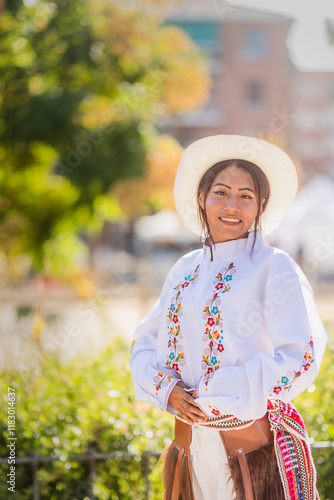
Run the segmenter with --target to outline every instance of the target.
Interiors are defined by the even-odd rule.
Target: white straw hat
[[[233,135],[215,135],[198,140],[185,149],[180,162],[176,176],[174,188],[174,196],[177,212],[183,224],[191,231],[202,236],[202,228],[199,216],[199,209],[197,199],[198,186],[203,175],[208,169],[218,162],[231,159],[239,159],[249,161],[257,165],[265,174],[270,185],[270,197],[266,209],[260,217],[260,226],[264,234],[268,235],[279,225],[287,213],[297,192],[298,184],[295,166],[289,156],[278,147],[265,141],[245,136]]]

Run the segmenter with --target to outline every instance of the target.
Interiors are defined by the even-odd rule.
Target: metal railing
[[[140,458],[145,477],[145,500],[149,500],[150,488],[150,484],[149,475],[151,471],[150,460],[149,462],[150,457],[160,457],[162,452],[146,451],[140,455],[127,452],[99,453],[90,448],[86,454],[80,454],[72,455],[66,458],[65,462],[87,462],[89,465],[89,473],[88,480],[89,486],[87,494],[90,500],[96,500],[94,493],[94,486],[96,475],[96,461],[101,460],[115,459],[119,458],[122,459],[129,458],[136,459]],[[59,457],[42,456],[35,453],[30,456],[20,457],[15,457],[15,464],[32,464],[33,480],[33,496],[32,500],[40,500],[40,484],[37,475],[39,464],[44,463],[60,461],[65,461]],[[8,464],[8,457],[4,458],[0,458],[0,464]]]
[[[162,452],[146,451],[139,456],[135,454],[127,452],[99,453],[90,448],[86,454],[82,454],[72,455],[66,458],[66,462],[87,462],[89,465],[89,479],[88,477],[89,487],[88,496],[90,500],[96,500],[94,493],[94,485],[96,477],[96,461],[100,460],[115,459],[119,458],[122,459],[129,458],[136,459],[140,458],[145,476],[145,500],[149,500],[150,490],[150,482],[149,477],[151,470],[150,461],[150,457],[160,457]],[[33,500],[40,500],[40,486],[37,475],[39,464],[48,462],[65,461],[59,457],[42,456],[35,453],[30,456],[15,458],[15,463],[20,464],[27,463],[32,465],[33,477]],[[334,449],[334,441],[319,441],[311,444],[311,449]],[[8,464],[8,457],[6,458],[0,458],[0,464]]]

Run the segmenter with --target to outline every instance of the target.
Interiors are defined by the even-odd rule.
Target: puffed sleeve
[[[216,414],[232,414],[239,418],[247,420],[260,418],[266,413],[268,397],[277,398],[287,403],[307,388],[314,380],[318,373],[325,348],[328,339],[315,305],[312,289],[306,277],[300,268],[287,254],[281,253],[276,256],[268,274],[265,285],[265,295],[263,307],[265,332],[273,347],[273,354],[266,352],[259,352],[241,366],[222,367],[215,372],[209,382],[202,377],[197,386],[198,402],[200,406],[208,415],[212,416],[212,408],[215,408]]]
[[[135,331],[129,361],[131,370],[131,374],[137,400],[146,402],[158,408],[173,414],[177,413],[167,404],[170,393],[176,384],[180,379],[173,376],[165,370],[161,371],[158,366],[157,350],[158,334],[161,318],[165,311],[164,307],[169,292],[173,284],[175,271],[179,264],[179,260],[169,272],[165,280],[160,296],[150,311],[140,323]]]

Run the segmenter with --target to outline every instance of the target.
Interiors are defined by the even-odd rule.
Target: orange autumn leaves
[[[119,181],[112,192],[116,197],[124,214],[129,217],[135,217],[142,213],[149,213],[153,210],[156,211],[168,208],[174,208],[173,191],[174,181],[177,169],[182,155],[183,149],[171,136],[163,135],[157,138],[155,150],[148,154],[147,169],[145,177],[138,179],[130,179]]]

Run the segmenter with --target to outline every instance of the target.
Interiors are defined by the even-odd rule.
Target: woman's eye
[[[214,191],[214,193],[220,196],[227,196],[227,192],[226,191],[218,190],[216,191]],[[246,199],[254,199],[253,197],[247,194],[243,194],[242,196],[241,194],[241,198]]]

